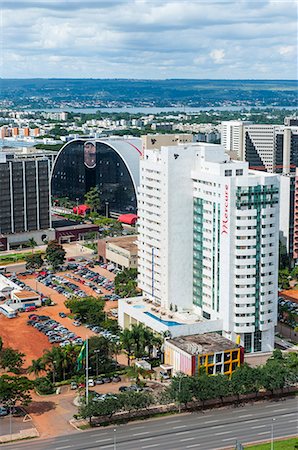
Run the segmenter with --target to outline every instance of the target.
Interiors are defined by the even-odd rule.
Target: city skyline
[[[12,2],[3,0],[1,4],[2,78],[32,78],[36,77],[71,78],[124,78],[147,79],[182,78],[225,79],[297,79],[297,3],[293,0],[280,1],[264,0],[257,2],[223,0],[219,1],[191,0],[186,1],[136,0],[87,1],[25,0]]]

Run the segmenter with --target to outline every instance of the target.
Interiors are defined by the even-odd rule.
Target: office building
[[[243,124],[250,124],[250,122],[245,122],[236,120],[234,121],[225,121],[221,122],[221,143],[227,152],[233,151],[241,154],[242,145],[243,137]]]
[[[138,199],[139,205],[138,215],[139,277],[138,282],[145,300],[141,306],[139,299],[119,302],[119,322],[121,326],[128,326],[135,321],[142,321],[155,330],[170,331],[172,336],[201,333],[208,331],[221,331],[224,336],[235,342],[239,335],[241,344],[248,352],[273,350],[274,344],[274,329],[277,313],[278,246],[279,214],[279,180],[277,175],[249,170],[247,162],[230,160],[223,147],[215,144],[193,144],[168,147],[163,147],[159,150],[145,150],[144,157],[141,162],[141,180]]]
[[[292,126],[264,124],[250,124],[246,122],[236,121],[222,122],[222,128],[221,143],[228,152],[236,152],[238,159],[248,161],[250,169],[261,170],[276,173],[281,173],[285,170],[295,172],[295,167],[298,166],[298,126]],[[296,123],[290,120],[286,123]]]
[[[104,139],[76,139],[65,144],[60,151],[54,163],[51,180],[53,198],[68,197],[71,201],[83,203],[85,194],[92,188],[97,186],[100,192],[101,206],[102,213],[117,217],[117,215],[128,212],[136,213],[137,205],[137,188],[139,184],[139,162],[141,154],[141,139],[128,139],[115,137]]]
[[[42,230],[47,230],[50,226],[50,193],[49,186],[50,172],[49,159],[41,157],[37,159],[24,158],[15,158],[13,154],[3,154],[0,154],[0,193],[1,205],[0,224],[0,233],[2,234],[1,249],[6,250],[10,243],[14,248],[31,237],[33,237],[42,244],[41,237],[44,234]]]
[[[121,270],[133,268],[137,268],[137,243],[136,245],[137,235],[133,235],[131,236],[126,236],[103,239],[98,240],[98,255],[100,260],[105,263]]]

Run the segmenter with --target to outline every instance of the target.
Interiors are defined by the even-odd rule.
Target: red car
[[[27,312],[34,311],[37,309],[36,306],[29,306],[25,308],[26,313]]]

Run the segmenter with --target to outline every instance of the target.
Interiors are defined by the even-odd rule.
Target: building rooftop
[[[238,345],[216,333],[207,333],[201,334],[177,337],[166,341],[186,352],[191,355],[203,354],[208,353],[221,352],[225,350],[229,350],[238,347]]]
[[[124,249],[132,253],[133,252],[137,253],[137,246],[136,242],[137,236],[135,235],[132,235],[128,236],[118,237],[107,239],[106,242],[107,244],[111,244]]]
[[[25,299],[29,298],[31,299],[35,298],[39,299],[40,295],[34,292],[25,290],[21,290],[23,291],[13,293],[14,297],[18,298],[19,299]]]

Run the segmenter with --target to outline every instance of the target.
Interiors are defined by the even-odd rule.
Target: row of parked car
[[[37,280],[46,286],[57,291],[59,293],[63,295],[67,298],[71,298],[73,296],[84,298],[88,295],[83,291],[75,284],[71,282],[64,277],[47,273],[46,275],[38,275]]]
[[[101,286],[107,290],[113,292],[114,290],[114,282],[101,275],[96,272],[93,271],[88,268],[84,267],[85,268],[78,268],[78,269],[74,271],[74,274],[78,275],[84,279],[97,284],[97,285]]]
[[[27,324],[32,326],[47,336],[50,343],[58,343],[62,347],[72,344],[73,345],[83,345],[83,339],[72,332],[55,320],[50,318],[49,316],[33,314],[30,314]]]
[[[100,335],[101,336],[114,342],[118,342],[120,341],[120,337],[118,335],[114,334],[108,330],[103,328],[102,327],[90,324],[86,324],[85,326],[89,329],[95,333]]]
[[[85,285],[91,288],[94,292],[98,294],[102,294],[102,292],[97,285],[92,282],[88,281],[87,281],[84,279],[82,279],[70,273],[66,273],[65,276],[66,276],[81,284]]]

